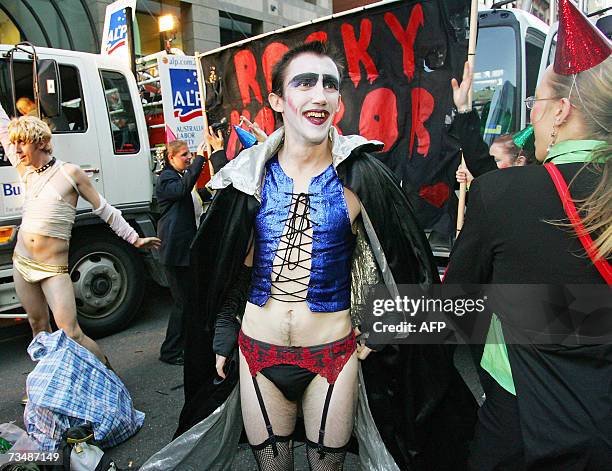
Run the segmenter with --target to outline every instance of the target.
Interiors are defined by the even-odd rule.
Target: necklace
[[[42,173],[49,168],[55,163],[56,159],[55,157],[51,157],[53,158],[47,163],[41,167],[37,169],[35,169],[35,171],[37,174],[41,174]]]

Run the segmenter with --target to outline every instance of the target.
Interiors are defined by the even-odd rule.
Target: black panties
[[[289,401],[296,401],[301,398],[307,387],[317,374],[296,365],[278,364],[261,370],[261,374],[271,381],[283,394]]]

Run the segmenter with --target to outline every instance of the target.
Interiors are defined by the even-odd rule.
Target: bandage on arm
[[[15,153],[15,146],[11,143],[9,139],[8,126],[10,122],[10,119],[5,111],[0,104],[0,142],[4,150],[5,154],[8,158],[12,166],[17,167],[17,161]]]
[[[93,209],[93,213],[105,221],[118,236],[133,245],[138,240],[139,236],[138,234],[123,217],[120,211],[109,204],[102,195],[99,195],[100,201],[100,205],[97,209]]]

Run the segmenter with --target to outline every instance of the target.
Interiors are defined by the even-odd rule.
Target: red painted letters
[[[372,58],[367,51],[370,41],[372,33],[372,22],[368,19],[362,19],[360,29],[360,37],[357,41],[353,26],[349,24],[342,24],[341,31],[347,60],[349,76],[355,87],[359,84],[361,77],[360,63],[363,63],[367,74],[367,79],[371,84],[379,75],[379,74]]]
[[[306,43],[314,41],[319,41],[325,43],[327,43],[327,33],[323,31],[318,31],[310,34],[304,41],[304,43]]]
[[[416,4],[412,10],[406,31],[405,31],[396,16],[392,12],[387,12],[384,16],[385,21],[391,30],[395,38],[401,45],[403,53],[403,64],[404,72],[409,82],[413,78],[415,69],[414,58],[414,45],[418,29],[424,25],[424,18],[422,8],[420,4]]]
[[[281,43],[277,42],[273,42],[268,45],[265,49],[262,55],[262,65],[267,87],[268,92],[272,91],[271,90],[272,72],[273,67],[288,50],[287,46]]]
[[[424,156],[428,155],[430,143],[430,135],[424,124],[431,115],[434,108],[434,98],[427,90],[418,87],[411,90],[412,106],[412,122],[410,136],[410,151],[409,155],[412,156],[415,136],[416,135],[418,142],[417,152]]]
[[[257,71],[257,64],[253,53],[249,50],[244,49],[235,54],[234,58],[234,62],[237,80],[243,104],[243,106],[247,106],[251,101],[250,90],[252,90],[257,100],[263,104],[263,101],[259,85],[256,79]]]
[[[364,100],[361,110],[359,126],[359,134],[369,139],[374,139],[382,141],[385,144],[384,151],[388,151],[395,143],[398,137],[398,131],[396,97],[392,90],[385,88],[379,88],[368,93]]]

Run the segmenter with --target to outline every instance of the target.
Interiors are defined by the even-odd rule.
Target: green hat
[[[528,125],[528,126],[514,134],[512,137],[512,139],[516,146],[522,149],[529,151],[533,151],[535,146],[535,142],[534,131],[532,125]]]

